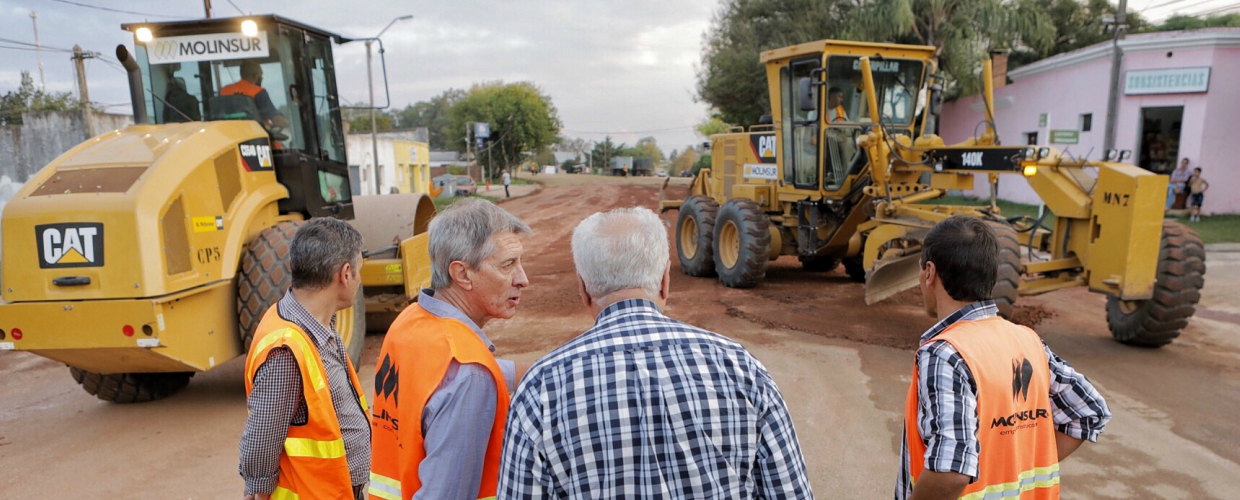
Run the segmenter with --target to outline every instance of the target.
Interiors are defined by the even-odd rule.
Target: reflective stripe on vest
[[[1058,456],[1050,399],[1050,370],[1043,345],[1035,332],[997,317],[985,319],[958,321],[930,341],[945,341],[953,346],[972,374],[977,393],[978,430],[977,438],[980,451],[977,479],[962,492],[961,499],[974,500],[1010,498],[1039,499],[1059,499],[1059,473]],[[908,464],[910,485],[915,483],[923,470],[927,447],[919,429],[918,371],[915,366],[906,402],[905,439],[909,451]]]
[[[387,500],[401,500],[401,481],[372,472],[370,474],[370,483],[368,489],[368,494],[372,496]]]
[[[1046,467],[1039,467],[1020,473],[1018,481],[989,486],[980,491],[960,497],[961,500],[991,500],[1018,497],[1023,493],[1038,488],[1048,488],[1059,484],[1059,464]]]
[[[286,344],[296,346],[303,358],[310,359],[312,346],[308,345],[303,337],[294,330],[290,329],[285,329],[284,331],[265,336],[255,343],[252,349],[260,352],[266,349],[275,343],[282,340],[286,340]],[[308,367],[309,375],[314,385],[314,390],[323,390],[326,386],[326,379],[319,367],[310,362]]]
[[[345,456],[345,451],[343,439],[327,441],[321,441],[304,438],[286,438],[284,445],[284,449],[286,454],[291,457],[306,457],[326,459],[340,458]]]
[[[300,496],[296,493],[282,487],[277,486],[270,496],[270,500],[299,500]]]

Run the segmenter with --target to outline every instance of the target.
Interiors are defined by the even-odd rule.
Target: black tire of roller
[[[818,272],[822,273],[834,271],[840,264],[840,259],[832,257],[814,257],[800,256],[799,259],[804,270],[810,272]]]
[[[1115,340],[1130,345],[1146,347],[1160,347],[1173,341],[1181,332],[1195,312],[1195,306],[1200,299],[1200,290],[1204,284],[1204,275],[1206,270],[1204,244],[1196,232],[1177,222],[1164,220],[1153,297],[1148,300],[1135,301],[1135,308],[1128,312],[1118,298],[1109,295],[1106,307],[1108,326]]]
[[[88,393],[102,400],[122,404],[149,402],[165,398],[186,387],[194,372],[160,373],[130,373],[102,374],[70,367],[71,376]]]
[[[365,340],[367,324],[367,319],[365,299],[362,286],[359,286],[353,302],[353,328],[351,336],[346,346],[346,351],[356,370],[360,371],[361,363],[365,345]]]
[[[716,218],[713,237],[715,245],[714,249],[715,271],[723,285],[734,288],[749,288],[755,286],[764,279],[769,261],[770,245],[769,218],[753,200],[742,198],[731,199],[721,207]],[[720,235],[727,221],[733,222],[737,227],[739,239],[738,258],[733,268],[728,268],[723,261],[720,248]]]
[[[987,221],[996,239],[999,249],[997,261],[998,267],[995,286],[992,290],[992,297],[998,309],[999,314],[1004,318],[1011,318],[1018,295],[1018,289],[1021,279],[1021,248],[1015,229],[1006,223],[994,221]]]
[[[292,285],[292,276],[290,260],[290,246],[295,233],[305,221],[284,221],[264,230],[252,240],[242,255],[237,280],[237,312],[243,352],[248,352],[253,340],[254,332],[266,311],[277,302]]]
[[[711,197],[696,195],[686,199],[679,208],[675,235],[678,258],[683,272],[689,276],[700,277],[709,277],[715,275],[715,267],[712,238],[719,206]],[[685,250],[681,244],[680,235],[686,219],[692,219],[697,228],[696,251],[691,257],[686,255]]]

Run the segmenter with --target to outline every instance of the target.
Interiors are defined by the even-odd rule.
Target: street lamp
[[[374,95],[372,68],[372,54],[371,49],[372,43],[380,38],[382,34],[388,30],[395,22],[411,19],[415,16],[411,15],[404,15],[392,19],[377,35],[370,39],[366,39],[365,44],[367,52],[367,70],[369,93],[369,102],[371,123],[372,147],[372,158],[374,162],[375,177],[374,186],[376,195],[381,194],[380,190],[381,182],[381,171],[378,159],[377,142],[377,122]],[[383,51],[381,44],[381,52]]]

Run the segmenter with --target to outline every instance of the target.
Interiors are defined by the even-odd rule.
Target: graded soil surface
[[[688,277],[681,272],[672,247],[672,289],[666,312],[672,317],[724,334],[744,344],[772,372],[789,406],[818,498],[890,498],[897,470],[903,407],[918,335],[935,322],[923,312],[919,294],[909,291],[874,306],[865,306],[862,285],[849,281],[841,268],[829,273],[804,273],[794,256],[774,260],[762,285],[744,290],[727,288],[714,279]],[[1235,498],[1235,481],[1240,475],[1240,287],[1240,253],[1210,253],[1206,283],[1198,313],[1179,340],[1161,349],[1136,349],[1112,341],[1105,325],[1104,297],[1079,288],[1019,300],[1016,320],[1035,328],[1052,348],[1090,378],[1106,397],[1115,416],[1098,444],[1088,444],[1062,465],[1063,498]],[[241,358],[195,377],[186,389],[165,400],[133,406],[100,402],[78,388],[63,365],[26,353],[0,352],[0,498],[240,498],[243,484],[237,473],[237,443],[246,417]],[[600,210],[637,205],[656,208],[662,179],[619,179],[590,176],[539,175],[546,187],[532,195],[503,201],[502,206],[528,222],[536,232],[524,240],[526,270],[532,285],[524,292],[517,317],[485,325],[501,356],[531,361],[589,328],[593,321],[580,303],[571,255],[570,232],[581,219]],[[371,390],[380,335],[370,335],[360,374],[365,386]],[[675,198],[684,192],[686,180],[675,178],[669,191]],[[677,212],[666,213],[670,234]]]

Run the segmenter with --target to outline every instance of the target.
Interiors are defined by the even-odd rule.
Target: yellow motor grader
[[[436,209],[422,194],[360,197],[350,179],[333,62],[333,43],[349,42],[347,38],[274,15],[249,17],[122,25],[135,35],[135,51],[119,46],[116,54],[127,68],[136,124],[89,139],[57,158],[30,179],[4,209],[0,350],[27,351],[65,363],[86,391],[102,399],[122,403],[161,399],[184,387],[195,372],[206,371],[246,352],[259,318],[290,287],[289,244],[298,227],[312,216],[348,219],[363,235],[367,252],[361,271],[363,286],[353,308],[337,313],[336,325],[355,364],[360,362],[368,314],[380,329],[430,281],[425,230]],[[262,93],[229,91],[249,85],[259,87]]]
[[[1162,217],[1168,178],[1122,162],[1130,152],[1106,151],[1101,161],[1072,157],[1049,147],[1001,145],[994,125],[990,62],[983,69],[985,121],[981,134],[951,146],[932,133],[941,107],[941,78],[935,75],[934,47],[822,40],[763,52],[772,112],[746,131],[742,126],[711,138],[712,164],[695,178],[685,200],[661,200],[661,211],[678,210],[675,241],[682,270],[691,276],[715,276],[729,287],[752,287],[763,281],[769,261],[783,255],[797,255],[806,271],[831,271],[842,263],[851,279],[865,282],[867,304],[916,285],[922,239],[934,224],[955,214],[985,218],[1000,241],[1000,269],[993,294],[1002,315],[1010,315],[1018,295],[1035,295],[1078,285],[1107,296],[1106,315],[1114,339],[1134,345],[1159,346],[1173,341],[1194,313],[1205,270],[1203,244],[1194,231]],[[995,203],[998,177],[1006,173],[1029,182],[1047,208],[1042,217],[1004,217]],[[988,180],[991,194],[989,207],[930,204],[953,190],[973,190],[975,177]]]

